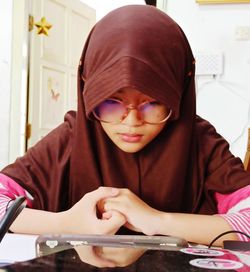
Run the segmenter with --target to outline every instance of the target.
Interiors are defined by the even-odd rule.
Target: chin
[[[145,145],[141,145],[139,146],[128,144],[130,145],[124,144],[119,144],[115,143],[118,148],[127,153],[134,153],[138,152],[143,149]]]

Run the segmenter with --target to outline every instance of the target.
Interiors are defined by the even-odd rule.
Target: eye
[[[155,100],[156,101],[151,101],[147,102],[148,104],[153,105],[161,105],[161,103],[160,102]]]
[[[146,101],[143,103],[142,104],[149,106],[162,106],[164,105],[160,102],[156,100],[152,100],[154,101]]]
[[[121,104],[122,100],[122,99],[116,96],[113,96],[109,98],[104,101],[109,100],[110,100],[118,102],[120,102]]]
[[[100,104],[105,105],[111,105],[109,106],[114,105],[120,105],[122,102],[116,99],[107,99],[105,100]]]

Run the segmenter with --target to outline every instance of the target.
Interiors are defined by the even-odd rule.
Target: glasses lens
[[[153,101],[151,102],[145,103],[141,105],[139,110],[140,110],[141,117],[145,122],[154,124],[160,123],[166,119],[169,113],[169,112],[165,105],[164,105],[157,101]]]
[[[105,100],[95,108],[94,113],[94,114],[99,120],[110,123],[120,122],[122,118],[126,111],[126,109],[125,107],[120,101],[111,99],[106,99],[108,100]]]

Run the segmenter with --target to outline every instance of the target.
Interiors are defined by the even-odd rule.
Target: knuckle
[[[87,199],[91,197],[91,192],[87,192],[84,196],[84,198],[88,198]]]
[[[97,191],[101,191],[100,192],[104,190],[104,187],[103,186],[99,186],[97,189]]]

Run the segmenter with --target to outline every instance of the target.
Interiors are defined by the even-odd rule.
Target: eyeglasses
[[[157,101],[144,102],[136,106],[130,105],[125,105],[122,101],[114,99],[107,99],[102,102],[94,109],[93,114],[97,120],[107,123],[117,124],[123,121],[128,115],[131,110],[135,109],[139,112],[139,116],[141,120],[145,123],[152,124],[159,124],[165,122],[171,115],[172,111],[167,109],[167,107],[161,103]]]

